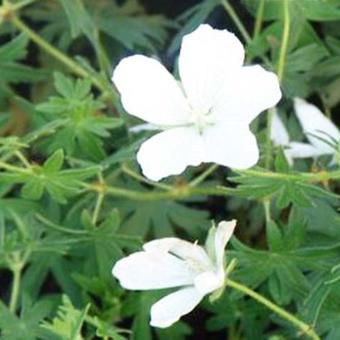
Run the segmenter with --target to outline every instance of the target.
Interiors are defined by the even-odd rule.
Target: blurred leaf
[[[49,331],[53,334],[55,334],[64,339],[64,338],[78,340],[84,339],[81,333],[81,329],[90,306],[88,305],[83,310],[79,310],[74,307],[69,299],[66,295],[63,295],[62,300],[62,305],[58,309],[57,316],[50,322],[45,322],[40,326]]]

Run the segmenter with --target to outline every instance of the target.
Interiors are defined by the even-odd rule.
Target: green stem
[[[189,185],[193,187],[196,186],[202,182],[212,173],[218,168],[218,165],[214,164],[209,167],[201,174],[197,177],[191,181]]]
[[[311,339],[316,340],[320,340],[320,337],[317,335],[312,326],[309,325],[297,318],[297,317],[278,306],[266,298],[249,288],[240,283],[237,282],[230,279],[226,279],[226,285],[239,291],[249,296],[258,302],[262,304],[280,316],[284,319],[293,324],[303,332],[301,333],[308,335]]]
[[[289,0],[283,0],[283,12],[284,16],[282,41],[281,44],[279,57],[277,69],[277,72],[279,80],[282,81],[282,80],[284,73],[285,64],[288,47],[289,36],[290,32],[290,21],[289,4]]]
[[[174,199],[184,199],[196,196],[205,196],[209,195],[218,196],[225,196],[235,194],[235,189],[233,188],[220,186],[204,187],[195,187],[188,185],[173,187],[164,192],[158,191],[148,191],[144,192],[126,189],[112,186],[108,186],[104,183],[100,186],[83,182],[81,184],[85,190],[100,193],[107,194],[111,196],[123,198],[140,201],[148,201]],[[257,177],[281,180],[290,180],[300,182],[314,183],[331,180],[340,179],[340,170],[332,171],[330,172],[324,171],[317,173],[301,173],[295,174],[270,172],[264,169],[250,170],[235,171],[240,174]],[[0,160],[0,167],[10,172],[28,175],[32,175],[32,170],[11,165]]]
[[[267,122],[266,135],[266,139],[265,158],[265,167],[266,169],[270,169],[270,166],[272,151],[271,132],[272,122],[274,114],[274,108],[272,108],[267,110]]]
[[[92,224],[95,225],[96,225],[99,215],[100,211],[105,195],[104,193],[100,192],[98,195],[95,207],[92,218]]]
[[[11,5],[11,10],[16,11],[17,11],[27,6],[32,4],[37,1],[39,0],[23,0],[22,2],[15,4]]]
[[[263,204],[265,216],[265,220],[268,227],[268,223],[271,222],[270,204],[271,201],[267,199],[267,200],[264,201]]]
[[[12,267],[11,269],[13,274],[13,278],[12,289],[10,298],[9,309],[12,313],[15,313],[17,305],[19,294],[21,277],[22,265],[21,263],[15,263]]]
[[[1,161],[0,162],[0,168],[2,168],[15,173],[19,173],[27,175],[27,174],[31,174],[32,172],[30,169],[26,169],[11,165],[5,162]]]
[[[15,15],[13,15],[10,20],[14,26],[22,32],[26,33],[30,39],[45,51],[52,56],[69,68],[73,73],[81,77],[85,78],[90,79],[93,84],[100,90],[103,92],[107,92],[107,90],[103,84],[95,77],[82,67],[80,66],[70,58],[57,49],[52,45],[43,39],[26,25],[20,18]]]
[[[299,181],[311,183],[323,182],[324,181],[340,179],[340,170],[331,171],[329,172],[325,171],[321,171],[317,173],[301,173],[295,174],[283,173],[279,173],[268,171],[267,172],[264,168],[261,172],[260,170],[249,169],[247,170],[237,171],[238,173],[246,175],[265,178],[285,180]]]
[[[131,169],[125,164],[124,163],[121,167],[122,171],[126,174],[135,179],[139,181],[158,188],[166,190],[171,190],[172,188],[171,186],[161,183],[156,182],[149,180],[137,173]]]
[[[27,169],[30,169],[31,167],[30,163],[28,161],[21,151],[19,150],[18,149],[15,153],[15,154],[18,158],[23,164]]]
[[[222,196],[231,195],[234,193],[234,189],[230,188],[222,187],[198,188],[194,188],[187,186],[184,187],[174,188],[172,190],[164,192],[141,192],[130,190],[123,189],[115,187],[107,187],[106,192],[110,195],[116,197],[121,197],[133,200],[142,201],[167,200],[170,199],[174,199],[176,200],[189,198],[193,196],[211,195]],[[90,186],[87,188],[91,190]]]
[[[260,32],[262,27],[263,17],[265,4],[265,0],[260,0],[258,4],[256,16],[256,18],[253,35],[253,39],[256,39]]]
[[[84,230],[74,229],[64,227],[56,224],[47,219],[41,215],[37,213],[35,216],[38,220],[47,226],[59,232],[60,232],[73,235],[88,235],[88,231]]]
[[[251,38],[247,31],[242,22],[238,16],[234,9],[230,4],[228,0],[221,0],[221,3],[225,9],[228,14],[231,18],[242,35],[244,39],[247,43],[251,42]]]

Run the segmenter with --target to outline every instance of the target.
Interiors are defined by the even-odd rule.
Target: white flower
[[[237,221],[233,220],[228,222],[224,221],[218,224],[217,228],[213,227],[210,231],[204,248],[198,245],[173,237],[155,240],[144,244],[143,251],[137,252],[118,261],[112,270],[113,274],[124,288],[134,290],[150,290],[177,287],[182,288],[162,298],[151,307],[151,318],[150,325],[162,328],[168,327],[180,319],[180,317],[192,311],[200,302],[204,296],[222,287],[225,280],[224,257],[224,249],[234,230]]]
[[[306,137],[310,143],[292,142],[290,140],[288,132],[276,111],[274,113],[271,128],[271,138],[274,144],[283,146],[285,155],[290,164],[292,164],[294,158],[315,158],[324,155],[335,155],[340,141],[340,131],[317,107],[299,98],[294,98],[294,104],[295,112]]]
[[[162,131],[143,143],[137,155],[137,159],[145,176],[153,180],[159,180],[170,175],[180,174],[189,166],[196,166],[203,162],[211,162],[239,169],[252,167],[258,161],[259,153],[255,137],[249,129],[250,122],[264,110],[275,105],[281,97],[281,93],[276,75],[265,70],[260,66],[243,66],[244,50],[242,45],[235,35],[225,30],[214,29],[207,25],[201,25],[193,32],[184,36],[179,57],[179,67],[180,83],[156,60],[140,55],[124,58],[115,69],[112,79],[121,95],[122,104],[128,113],[159,127]]]
[[[294,104],[295,112],[300,123],[304,133],[310,144],[314,149],[314,153],[310,155],[304,155],[304,157],[317,157],[321,155],[335,155],[340,143],[340,132],[333,122],[324,115],[316,106],[311,104],[300,98],[294,98]]]
[[[318,153],[315,147],[307,143],[305,143],[290,141],[290,138],[288,132],[278,114],[275,109],[272,119],[271,130],[271,138],[274,144],[278,146],[283,146],[283,151],[288,162],[291,166],[293,163],[293,158],[306,158],[315,156]]]

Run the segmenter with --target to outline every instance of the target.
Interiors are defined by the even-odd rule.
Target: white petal
[[[331,140],[340,141],[340,132],[338,128],[334,125],[332,121],[327,118],[317,107],[309,103],[304,100],[299,98],[294,98],[294,105],[295,111],[300,123],[307,138],[313,145],[325,154],[330,154],[335,153],[335,150],[329,145],[315,136],[317,136],[334,144],[334,141]]]
[[[177,175],[183,172],[187,166],[198,166],[202,161],[202,140],[197,131],[192,128],[173,128],[155,135],[143,143],[137,154],[137,159],[142,169],[144,175],[152,180],[157,181],[165,177],[172,175]]]
[[[218,289],[223,286],[224,280],[223,274],[219,275],[215,272],[211,271],[207,271],[197,275],[194,279],[194,283],[195,287],[201,294],[205,295],[214,291]]]
[[[166,296],[154,304],[151,308],[151,318],[150,325],[161,328],[165,328],[170,326],[177,321],[184,315],[192,311],[200,302],[203,298],[205,296],[201,294],[193,287],[187,287]]]
[[[293,166],[294,162],[294,158],[288,149],[284,149],[284,151],[283,149],[284,155],[287,161],[290,166]]]
[[[147,251],[169,252],[179,258],[184,260],[192,269],[198,273],[212,269],[213,265],[208,256],[204,248],[197,244],[191,243],[187,241],[172,237],[150,241],[142,247]]]
[[[192,284],[195,273],[191,271],[189,267],[184,262],[172,255],[155,251],[143,252],[137,252],[129,256],[118,261],[115,265],[112,271],[113,275],[119,280],[121,285],[126,289],[139,290],[161,289],[164,288],[176,287],[184,285]]]
[[[223,272],[224,270],[223,266],[224,264],[224,253],[227,242],[228,242],[233,234],[234,230],[236,226],[236,220],[233,220],[229,221],[223,221],[218,224],[217,229],[215,235],[215,246],[216,258],[217,266],[218,270]]]
[[[210,25],[205,24],[199,26],[195,31],[183,37],[179,60],[179,71],[183,87],[193,108],[203,110],[208,110],[214,103],[223,82],[230,77],[230,73],[236,68],[242,67],[244,56],[244,50],[242,44],[234,34],[224,30],[213,29]]]
[[[156,125],[173,125],[182,123],[188,120],[189,113],[189,109],[182,91],[173,77],[157,60],[140,55],[124,58],[118,65],[114,71],[112,79],[121,95],[121,100],[125,110],[130,114]]]
[[[242,67],[236,71],[230,79],[226,79],[224,86],[221,90],[220,94],[213,109],[213,111],[218,120],[227,121],[243,121],[249,123],[263,111],[276,105],[281,97],[281,92],[278,79],[274,73],[267,71],[259,65]]]
[[[288,132],[278,114],[276,110],[275,110],[272,118],[271,131],[271,138],[275,145],[281,146],[287,146],[289,143],[290,138],[289,137]]]
[[[323,151],[310,144],[306,143],[295,142],[291,142],[288,147],[285,151],[285,153],[288,157],[293,159],[296,158],[304,158],[317,157],[323,154]]]
[[[259,152],[256,139],[255,137],[249,129],[248,125],[243,123],[232,123],[228,124],[224,123],[225,124],[219,124],[205,130],[203,134],[203,138],[205,143],[205,162],[213,162],[222,165],[237,169],[244,169],[249,168],[256,164],[259,158]]]

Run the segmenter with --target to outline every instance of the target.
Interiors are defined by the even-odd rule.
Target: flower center
[[[212,108],[211,108],[207,110],[203,110],[193,109],[191,112],[190,122],[193,124],[200,134],[202,134],[204,130],[205,129],[210,126],[214,125],[215,121],[212,112]]]

